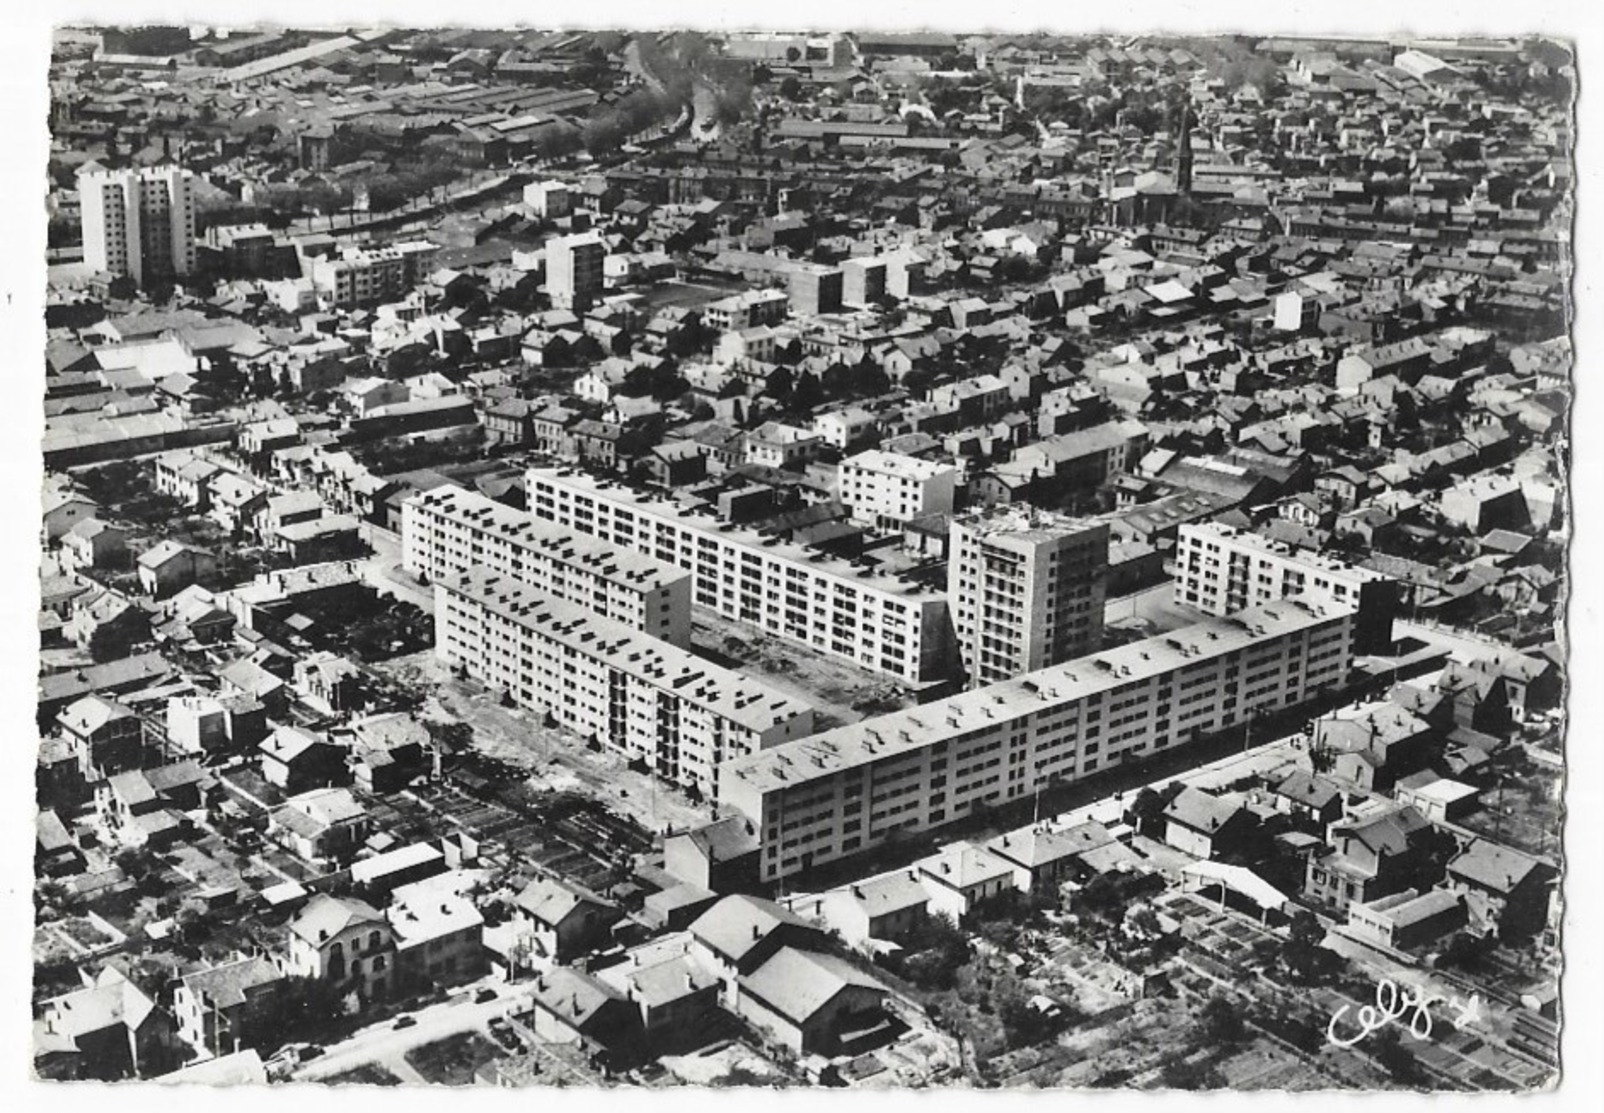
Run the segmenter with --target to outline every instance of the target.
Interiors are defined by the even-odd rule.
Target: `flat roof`
[[[1284,542],[1276,541],[1259,534],[1215,521],[1203,521],[1183,524],[1180,528],[1181,532],[1217,537],[1239,547],[1292,559],[1313,569],[1345,575],[1366,582],[1384,581],[1392,578],[1381,572],[1349,563],[1312,550],[1298,549]]]
[[[956,474],[956,469],[953,465],[885,451],[880,449],[870,449],[847,458],[840,463],[842,468],[850,466],[869,472],[920,481],[928,480],[943,474]]]
[[[760,682],[724,668],[691,653],[578,606],[555,600],[533,587],[479,566],[435,581],[437,589],[462,595],[507,619],[579,653],[681,696],[755,731],[764,731],[812,709]]]
[[[1091,696],[1244,649],[1274,637],[1316,626],[1354,609],[1293,597],[1243,611],[1229,618],[1207,618],[1194,625],[926,704],[850,724],[728,761],[720,774],[767,792],[806,782],[824,775],[895,757],[973,730],[1048,711]]]
[[[995,542],[1012,540],[1035,543],[1101,530],[1107,532],[1109,525],[1108,521],[1075,517],[1021,503],[981,510],[954,518],[953,523],[967,533]]]
[[[945,593],[926,588],[916,581],[858,566],[840,558],[718,519],[712,511],[669,495],[638,491],[615,482],[600,480],[585,473],[552,467],[530,467],[526,489],[537,479],[585,493],[620,506],[709,535],[718,535],[729,543],[764,551],[779,561],[805,566],[809,572],[918,603],[946,602]]]
[[[554,524],[506,506],[478,492],[454,486],[437,488],[408,498],[402,506],[423,509],[451,517],[455,522],[484,531],[563,565],[588,571],[611,581],[646,590],[664,587],[690,574],[674,565]]]

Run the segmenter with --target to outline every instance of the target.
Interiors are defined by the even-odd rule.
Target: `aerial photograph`
[[[57,25],[49,40],[47,181],[17,219],[47,221],[44,340],[43,411],[38,596],[16,612],[38,657],[33,817],[31,1063],[34,1079],[434,1087],[1550,1091],[1560,1083],[1567,698],[1577,43],[1562,36],[970,33],[961,30],[171,25]]]

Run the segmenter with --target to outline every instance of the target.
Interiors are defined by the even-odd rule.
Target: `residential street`
[[[418,1023],[398,1030],[393,1019],[362,1029],[295,1071],[292,1076],[293,1081],[319,1081],[371,1062],[383,1065],[407,1081],[423,1082],[405,1061],[406,1051],[457,1033],[482,1028],[493,1018],[519,1010],[521,1001],[504,988],[495,1000],[475,1004],[469,991],[447,1001],[412,1013]]]

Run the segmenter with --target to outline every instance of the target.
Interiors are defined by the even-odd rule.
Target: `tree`
[[[787,409],[794,414],[808,415],[825,400],[825,392],[818,378],[812,374],[802,373],[797,378],[786,404]]]
[[[465,721],[441,722],[426,719],[424,724],[433,741],[444,753],[453,754],[466,751],[472,748],[474,733],[472,725]]]
[[[1125,812],[1125,821],[1143,834],[1151,837],[1162,833],[1164,812],[1185,787],[1177,780],[1160,792],[1146,786],[1134,799]]]
[[[944,989],[953,986],[958,969],[968,960],[970,946],[968,938],[945,913],[939,913],[922,919],[905,939],[900,957],[891,961],[891,967],[914,984],[926,989]]]
[[[789,75],[780,82],[778,91],[782,97],[789,101],[795,102],[800,100],[802,91],[800,82],[796,76]]]
[[[1469,971],[1476,971],[1481,965],[1483,960],[1492,948],[1491,940],[1474,936],[1466,932],[1455,932],[1444,947],[1438,958],[1438,965]]]
[[[1424,1087],[1426,1076],[1414,1052],[1404,1046],[1398,1029],[1393,1025],[1380,1030],[1370,1045],[1371,1056],[1385,1070],[1393,1082],[1412,1087]]]
[[[1340,961],[1335,953],[1321,946],[1325,932],[1311,912],[1301,909],[1293,915],[1289,927],[1289,938],[1282,951],[1282,963],[1295,979],[1305,982],[1315,982],[1323,980],[1334,972]]]
[[[1166,1064],[1159,1075],[1164,1088],[1191,1092],[1226,1088],[1226,1081],[1217,1068],[1204,1063],[1181,1059]]]
[[[873,397],[889,392],[891,385],[889,377],[880,365],[865,361],[859,367],[853,381],[853,392],[861,397]]]
[[[1237,1006],[1223,997],[1214,995],[1202,1008],[1199,1019],[1204,1036],[1214,1044],[1228,1046],[1239,1043],[1245,1036],[1245,1026]]]
[[[1143,905],[1132,910],[1127,920],[1131,928],[1145,936],[1152,938],[1160,936],[1162,932],[1162,926],[1154,909],[1149,905]]]
[[[1030,1046],[1046,1039],[1053,1034],[1056,1026],[1052,1018],[1034,1004],[1025,988],[1015,977],[1004,977],[995,982],[992,995],[995,1011],[1004,1032],[1006,1044],[1010,1049]]]
[[[257,1028],[259,1035],[257,1042],[263,1049],[275,1049],[291,1041],[302,1041],[319,1036],[342,1015],[342,1001],[340,996],[328,983],[313,977],[292,976],[281,981],[262,1015]]]
[[[793,391],[797,374],[787,367],[780,366],[770,373],[765,383],[764,394],[783,402],[789,398]]]
[[[1077,904],[1087,912],[1100,918],[1111,919],[1115,912],[1123,909],[1124,900],[1120,885],[1113,873],[1099,873],[1088,882],[1079,893]]]
[[[832,398],[840,398],[851,390],[852,372],[844,363],[836,362],[827,367],[823,373],[821,383],[826,393]]]

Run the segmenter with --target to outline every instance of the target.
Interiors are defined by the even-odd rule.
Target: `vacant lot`
[[[1559,833],[1562,826],[1561,803],[1555,792],[1559,771],[1534,763],[1529,770],[1499,786],[1485,791],[1480,798],[1480,807],[1462,823],[1466,828],[1532,855],[1551,859],[1559,853]]]
[[[405,1053],[405,1060],[432,1084],[459,1086],[472,1084],[477,1069],[502,1055],[497,1048],[477,1032],[464,1032],[414,1048]]]
[[[504,706],[497,694],[470,680],[457,679],[430,653],[419,653],[385,662],[374,670],[404,687],[433,696],[430,705],[449,718],[464,721],[472,728],[472,750],[530,773],[531,788],[579,792],[603,802],[612,811],[631,818],[648,830],[659,831],[671,825],[678,830],[703,824],[711,817],[706,809],[695,806],[682,793],[644,773],[630,769],[622,755],[612,750],[592,750],[583,739],[568,731],[546,725],[538,711]]]
[[[388,1086],[400,1085],[402,1080],[389,1070],[377,1064],[365,1064],[332,1076],[323,1081],[330,1084],[346,1084]]]
[[[821,729],[853,722],[912,704],[912,696],[894,681],[843,661],[767,635],[754,628],[698,608],[694,613],[693,651],[717,664],[755,678],[814,708]]]

